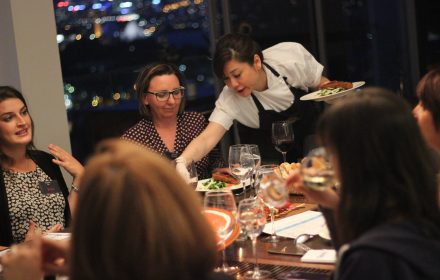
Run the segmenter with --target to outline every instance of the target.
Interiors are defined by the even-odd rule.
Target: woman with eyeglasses
[[[333,279],[339,280],[352,279],[397,279],[401,280],[418,279],[440,279],[440,212],[437,201],[438,193],[435,168],[431,153],[422,136],[408,104],[396,94],[380,88],[368,88],[331,106],[322,116],[318,124],[318,137],[321,143],[331,155],[336,178],[340,184],[338,192],[328,189],[324,191],[315,191],[303,186],[301,174],[294,174],[287,181],[323,207],[328,221],[334,217],[335,225],[333,234],[340,243],[337,265]]]
[[[206,126],[206,121],[202,114],[195,112],[184,112],[184,94],[183,77],[175,65],[168,63],[153,63],[146,66],[140,73],[134,86],[138,98],[140,114],[143,118],[136,124],[124,133],[122,138],[142,145],[172,160],[176,159],[182,152],[190,142],[200,134]],[[219,149],[215,149],[202,158],[196,163],[197,171],[199,178],[210,178],[212,169],[223,165]]]

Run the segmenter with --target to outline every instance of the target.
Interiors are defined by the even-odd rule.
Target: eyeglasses
[[[155,95],[157,100],[163,102],[168,101],[170,97],[171,93],[172,94],[174,99],[181,99],[184,93],[185,88],[181,86],[181,87],[169,91],[165,90],[156,92],[151,92],[147,91],[146,93]]]

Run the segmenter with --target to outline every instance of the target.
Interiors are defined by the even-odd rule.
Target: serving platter
[[[323,101],[327,102],[332,100],[338,98],[345,96],[348,94],[352,93],[352,91],[364,85],[366,81],[356,81],[358,82],[353,82],[353,87],[349,89],[345,90],[335,93],[324,96],[320,96],[321,90],[316,91],[305,95],[300,98],[300,100],[305,101],[310,101],[308,100],[317,101]]]

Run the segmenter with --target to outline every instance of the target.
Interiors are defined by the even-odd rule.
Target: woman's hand
[[[331,209],[335,210],[339,203],[339,196],[333,189],[329,188],[322,190],[315,190],[305,187],[303,182],[303,178],[299,171],[294,171],[286,180],[286,185],[290,191],[300,192],[305,194],[309,199],[322,206]]]
[[[48,147],[50,153],[56,158],[52,160],[55,164],[56,164],[62,167],[70,174],[74,177],[74,182],[77,186],[79,184],[78,180],[79,181],[84,171],[84,168],[81,163],[76,160],[72,155],[57,145],[51,144]]]
[[[3,273],[5,279],[24,280],[40,280],[43,276],[43,272],[41,268],[42,261],[41,248],[41,235],[36,234],[31,242],[23,243],[19,245],[13,245],[9,253],[5,254],[0,261],[3,266]]]
[[[31,241],[37,235],[39,235],[47,233],[59,232],[63,227],[63,225],[61,224],[56,224],[49,229],[43,233],[36,223],[32,221],[29,221],[29,227],[25,237],[25,241]]]
[[[52,240],[42,239],[42,266],[43,270],[46,274],[69,275],[69,261],[68,261],[70,246],[70,242],[66,240]]]

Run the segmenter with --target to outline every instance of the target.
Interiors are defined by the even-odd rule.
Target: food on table
[[[301,164],[299,163],[289,163],[285,162],[281,164],[280,163],[279,170],[275,170],[275,173],[282,178],[285,179],[293,172],[297,170],[301,167]]]
[[[212,179],[216,180],[217,181],[224,182],[230,184],[238,184],[240,183],[240,179],[229,173],[225,172],[213,172],[212,175]]]
[[[325,84],[320,87],[320,91],[317,94],[320,96],[326,96],[353,88],[353,83],[349,82],[337,81],[329,81],[331,82]]]
[[[217,190],[225,188],[228,184],[224,182],[218,181],[215,180],[211,178],[212,179],[207,180],[207,181],[202,183],[203,187],[208,190]]]

